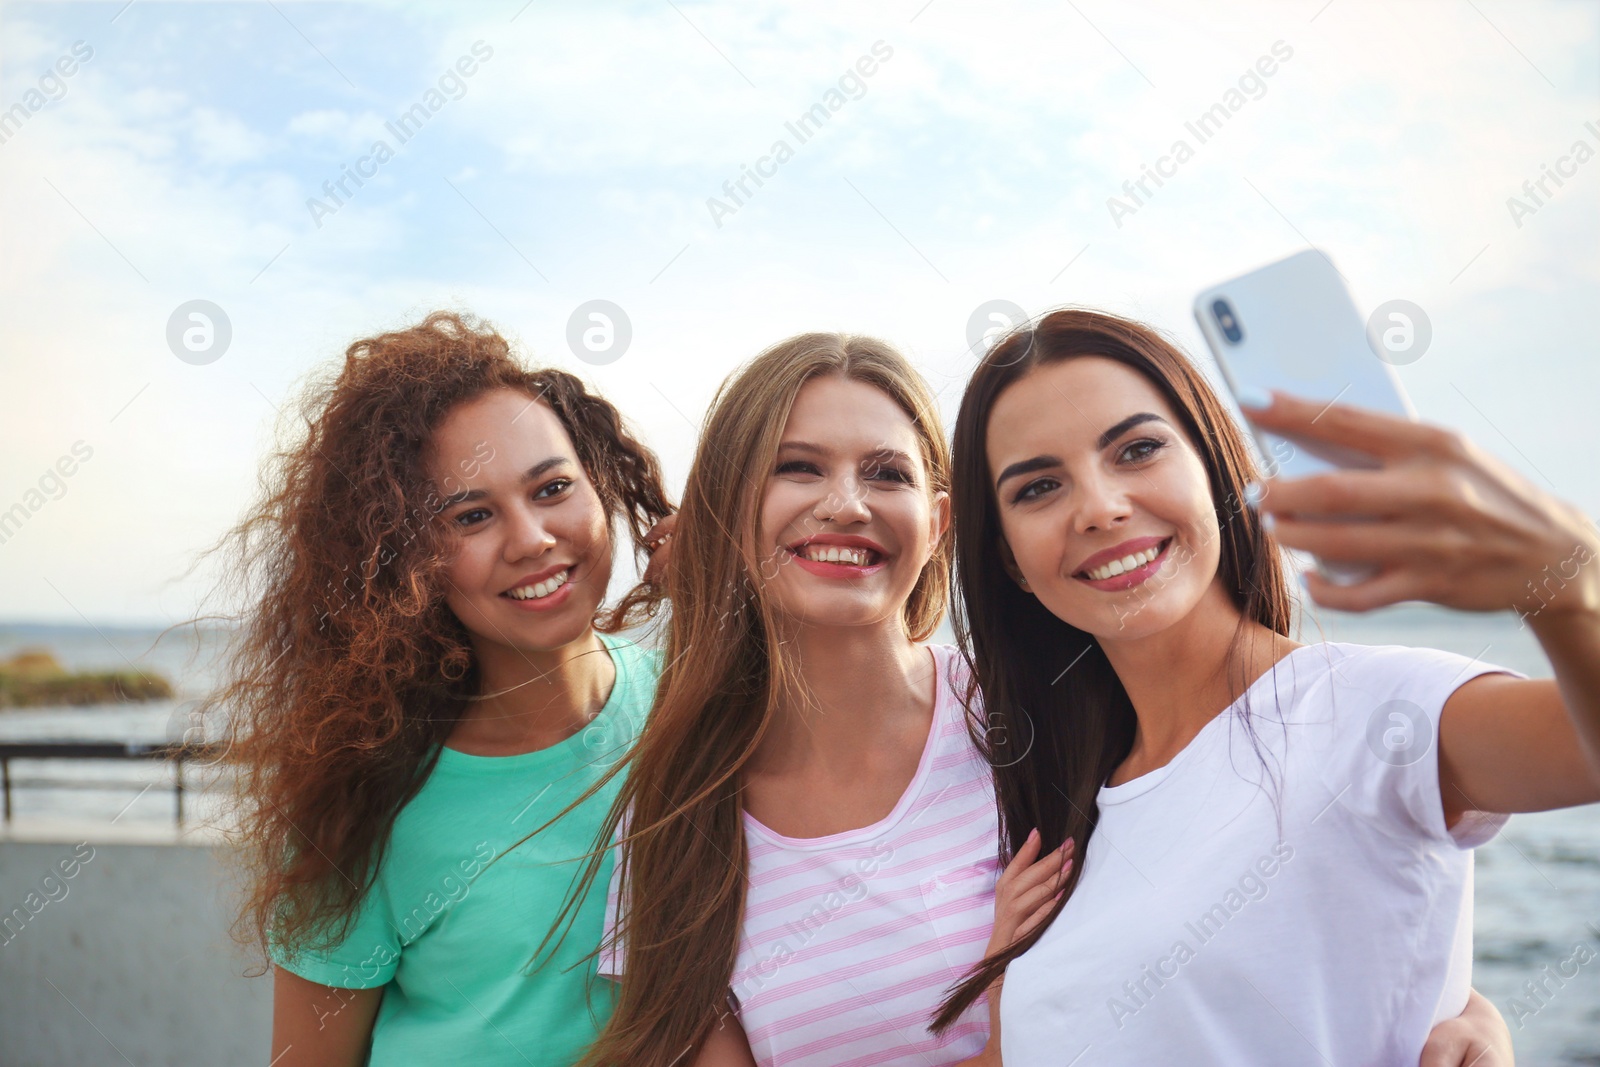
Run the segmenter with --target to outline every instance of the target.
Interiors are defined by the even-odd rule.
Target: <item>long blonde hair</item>
[[[720,389],[705,420],[678,519],[670,565],[657,592],[672,602],[660,678],[651,717],[626,762],[632,765],[602,831],[606,843],[625,818],[630,828],[620,860],[620,912],[613,936],[627,951],[613,1017],[582,1065],[670,1065],[703,1040],[724,1006],[734,968],[746,889],[747,856],[742,817],[742,770],[755,752],[782,699],[804,691],[796,669],[775,636],[779,621],[762,588],[757,532],[764,492],[791,407],[807,381],[833,375],[875,386],[908,414],[922,445],[932,493],[949,489],[950,455],[930,389],[905,358],[881,340],[851,335],[810,332],[773,345],[731,376]],[[951,538],[939,540],[903,609],[906,636],[920,642],[932,634],[948,605]],[[588,891],[600,866],[592,859],[574,899]]]

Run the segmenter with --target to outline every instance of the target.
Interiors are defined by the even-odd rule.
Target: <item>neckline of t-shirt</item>
[[[872,824],[820,837],[808,838],[788,837],[768,827],[746,810],[742,811],[746,827],[771,841],[795,850],[821,850],[876,838],[899,822],[920,796],[931,769],[947,717],[953,683],[948,677],[953,650],[945,645],[926,645],[933,659],[935,668],[935,701],[928,734],[916,771],[895,805],[887,815]]]
[[[1240,696],[1203,726],[1183,749],[1164,765],[1120,785],[1102,785],[1097,798],[1098,805],[1115,805],[1133,800],[1160,786],[1196,752],[1202,749],[1222,726],[1233,719],[1241,705],[1269,685],[1276,691],[1281,670],[1298,654],[1310,649],[1328,649],[1328,642],[1312,642],[1289,651],[1252,682]]]
[[[543,749],[501,756],[490,756],[466,753],[441,744],[435,770],[458,771],[476,775],[521,773],[550,764],[574,762],[574,755],[585,746],[585,737],[599,726],[609,738],[609,725],[628,698],[629,684],[629,670],[626,656],[620,652],[631,641],[596,632],[614,666],[615,678],[607,699],[588,725],[571,736]]]

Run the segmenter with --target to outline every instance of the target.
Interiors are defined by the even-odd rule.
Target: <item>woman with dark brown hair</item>
[[[602,899],[582,902],[573,937],[529,967],[540,919],[557,912],[617,786],[564,813],[626,750],[650,706],[656,670],[654,656],[615,635],[633,601],[601,616],[619,526],[642,553],[651,527],[671,510],[653,454],[628,433],[614,408],[564,371],[524,369],[494,331],[455,314],[435,313],[417,326],[352,343],[337,374],[312,386],[303,398],[304,437],[275,458],[261,501],[223,545],[238,567],[236,594],[247,608],[224,685],[211,701],[232,727],[231,765],[239,772],[237,827],[250,877],[244,931],[276,962],[272,1056],[275,1066],[432,1062],[571,1064],[610,1013],[610,983],[596,983],[586,957],[600,938]]]
[[[984,705],[1007,851],[1016,852],[1036,827],[1048,848],[1070,841],[1081,859],[1047,918],[1008,948],[991,955],[944,1004],[937,1025],[949,1026],[1004,972],[1003,1053],[1009,1063],[1414,1063],[1433,1023],[1462,1009],[1471,976],[1471,848],[1492,837],[1508,812],[1545,810],[1600,800],[1600,578],[1589,564],[1600,549],[1593,524],[1451,433],[1371,413],[1264,396],[1251,414],[1274,433],[1338,444],[1374,455],[1382,466],[1262,487],[1243,436],[1196,368],[1155,330],[1107,314],[1056,311],[1002,339],[982,360],[965,393],[955,434],[953,483],[962,623]],[[1378,567],[1373,578],[1348,587],[1306,576],[1315,601],[1348,611],[1419,599],[1469,611],[1517,609],[1547,652],[1556,680],[1532,681],[1436,650],[1298,642],[1291,638],[1291,597],[1279,545]]]

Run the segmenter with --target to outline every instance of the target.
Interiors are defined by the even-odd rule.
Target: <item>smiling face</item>
[[[1046,363],[1007,387],[993,405],[986,436],[988,469],[1013,576],[1055,616],[1105,642],[1133,639],[1160,632],[1187,617],[1215,586],[1220,556],[1219,529],[1206,467],[1161,390],[1140,372],[1110,359],[1088,356]],[[1225,595],[1209,599],[1226,604]]]
[[[497,389],[453,407],[432,434],[427,461],[429,474],[447,501],[439,516],[457,537],[454,553],[445,571],[447,604],[477,642],[488,642],[531,651],[549,651],[586,637],[611,575],[611,547],[607,515],[561,422],[549,406],[513,389]]]
[[[923,448],[910,416],[888,395],[874,386],[835,374],[812,379],[799,390],[787,420],[761,505],[757,543],[764,589],[780,613],[809,626],[867,626],[899,616],[948,523],[948,494],[931,491]]]

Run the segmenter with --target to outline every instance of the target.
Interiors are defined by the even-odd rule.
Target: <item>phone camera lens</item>
[[[1243,334],[1229,303],[1224,299],[1218,299],[1213,302],[1211,310],[1227,341],[1232,344],[1237,344],[1242,340]]]

